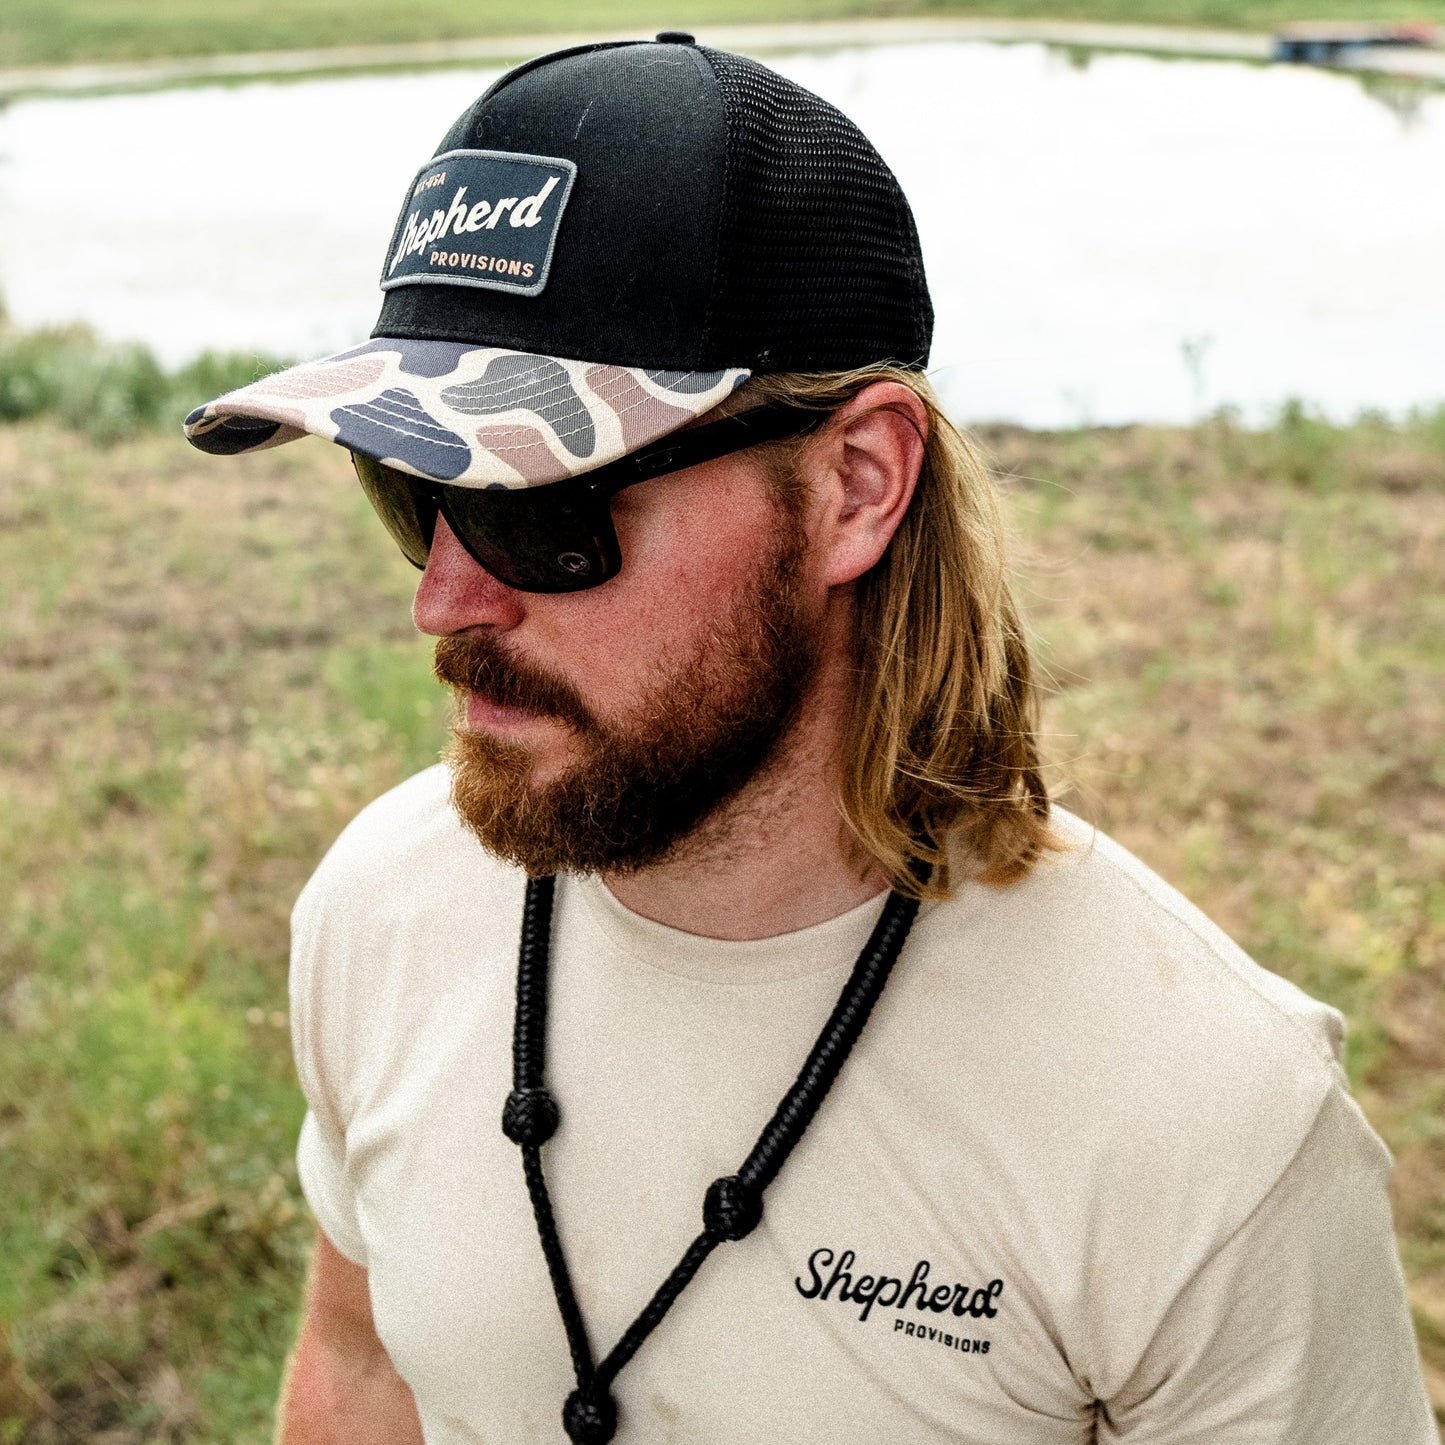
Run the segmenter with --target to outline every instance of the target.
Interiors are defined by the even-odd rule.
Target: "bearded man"
[[[314,432],[351,449],[362,486],[421,578],[413,612],[460,704],[449,757],[366,808],[320,865],[295,910],[291,1017],[308,1112],[297,1157],[321,1232],[280,1428],[285,1445],[516,1442],[878,1442],[1422,1445],[1434,1440],[1385,1200],[1388,1157],[1347,1093],[1339,1016],[1258,967],[1137,860],[1050,805],[1038,771],[1034,693],[990,482],[923,379],[933,320],[913,220],[895,180],[866,139],[832,107],[761,66],[669,32],[656,41],[565,50],[510,72],[465,113],[411,185],[384,262],[382,318],[370,343],[227,395],[187,419],[198,446],[233,453]]]

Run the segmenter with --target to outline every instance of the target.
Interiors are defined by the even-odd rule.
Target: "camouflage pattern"
[[[662,371],[598,364],[435,340],[377,339],[345,352],[285,370],[216,399],[186,417],[185,434],[200,450],[227,455],[283,444],[306,434],[320,436],[421,477],[464,486],[522,488],[546,484],[598,468],[676,429],[717,405],[750,375],[741,369],[701,372]]]

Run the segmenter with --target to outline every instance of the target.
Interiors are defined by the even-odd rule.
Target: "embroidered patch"
[[[422,168],[413,182],[392,238],[380,281],[383,290],[402,285],[431,283],[469,285],[535,296],[545,287],[561,218],[577,169],[570,160],[493,151],[457,150],[439,155]]]

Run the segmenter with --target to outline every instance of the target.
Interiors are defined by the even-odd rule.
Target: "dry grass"
[[[151,435],[102,452],[48,423],[0,427],[0,1153],[17,1162],[0,1203],[0,1444],[264,1441],[309,1233],[290,1158],[299,1112],[285,1029],[284,959],[288,905],[325,844],[363,801],[436,755],[446,708],[406,617],[413,574],[386,543],[336,451],[312,443],[223,464]],[[990,433],[1026,556],[1027,601],[1058,688],[1049,709],[1057,776],[1074,779],[1070,805],[1093,816],[1194,897],[1262,960],[1345,1009],[1352,1021],[1351,1070],[1367,1112],[1396,1151],[1395,1200],[1412,1297],[1437,1406],[1445,1409],[1445,887],[1445,773],[1439,755],[1445,555],[1445,426],[1327,428],[1295,414],[1273,432],[1128,430],[1054,436]]]

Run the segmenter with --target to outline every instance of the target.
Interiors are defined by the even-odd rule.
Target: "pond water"
[[[1292,395],[1342,417],[1366,407],[1395,411],[1445,401],[1445,93],[1380,99],[1346,76],[1282,67],[1095,54],[1085,63],[1037,45],[953,44],[868,46],[771,57],[770,63],[838,105],[863,127],[898,174],[916,210],[938,316],[934,375],[960,417],[1044,424],[1187,419],[1227,402],[1255,418]],[[81,318],[109,337],[146,340],[170,363],[212,346],[304,356],[342,347],[364,336],[376,317],[380,260],[406,183],[453,119],[496,72],[474,69],[196,88],[136,95],[19,101],[0,115],[0,287],[14,321],[25,326]]]

